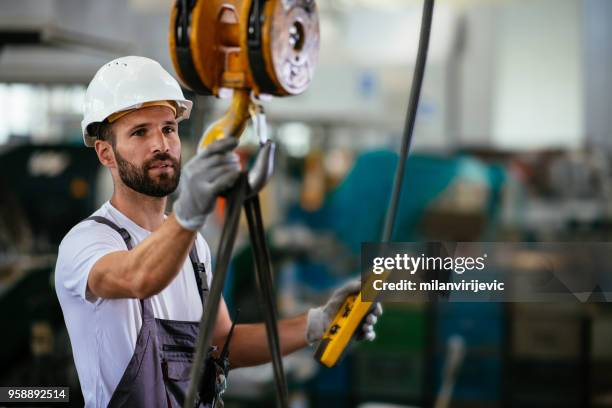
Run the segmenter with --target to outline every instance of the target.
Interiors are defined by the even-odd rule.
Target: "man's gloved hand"
[[[331,323],[340,308],[348,296],[352,294],[357,294],[360,290],[361,283],[360,280],[353,280],[338,289],[334,291],[327,303],[321,307],[310,309],[307,316],[306,341],[311,345],[320,340]],[[374,340],[375,336],[374,327],[378,318],[382,313],[382,305],[377,301],[370,312],[365,318],[362,325],[361,330],[357,337],[360,340],[364,339],[370,341]]]
[[[176,219],[181,226],[189,230],[197,231],[204,225],[207,215],[213,210],[216,198],[222,192],[232,186],[238,177],[241,169],[238,156],[232,151],[238,144],[238,139],[231,137],[215,141],[194,157],[185,165],[182,171],[179,186],[179,196],[172,206]]]

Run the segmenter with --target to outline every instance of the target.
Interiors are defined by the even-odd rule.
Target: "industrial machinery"
[[[253,108],[252,97],[259,98],[265,95],[276,96],[291,96],[304,92],[311,83],[318,58],[320,36],[317,8],[315,0],[216,0],[210,1],[178,0],[171,13],[170,48],[173,64],[182,82],[196,93],[221,97],[233,93],[232,103],[226,115],[211,126],[202,139],[200,148],[220,137],[239,137],[244,130]]]
[[[171,14],[170,31],[170,52],[175,69],[183,82],[196,93],[220,97],[232,95],[232,102],[226,114],[210,126],[201,138],[200,149],[217,139],[224,137],[240,137],[251,117],[261,144],[261,149],[252,171],[245,173],[228,194],[226,221],[222,236],[211,290],[202,319],[195,361],[191,374],[192,381],[184,407],[193,407],[202,371],[204,350],[208,348],[223,284],[237,230],[240,208],[244,205],[253,246],[260,300],[264,306],[264,314],[277,387],[279,407],[287,406],[287,392],[280,354],[273,295],[270,259],[263,231],[263,226],[257,193],[267,181],[272,169],[274,145],[267,139],[264,110],[259,101],[266,96],[290,96],[302,93],[311,82],[318,55],[319,43],[319,22],[315,0],[177,0]],[[427,56],[433,11],[434,0],[425,0],[418,57],[410,98],[402,147],[382,241],[388,243],[392,234],[407,156],[411,142]],[[360,294],[348,298],[327,331],[314,357],[329,368],[335,365],[372,306],[372,302],[363,301]]]
[[[172,10],[169,41],[172,61],[181,80],[196,93],[221,97],[232,94],[232,102],[226,114],[210,126],[201,138],[199,149],[203,148],[216,139],[227,137],[240,137],[251,118],[262,146],[252,170],[244,173],[234,187],[226,194],[228,201],[225,224],[220,243],[211,289],[204,308],[190,383],[184,406],[192,408],[196,402],[196,394],[205,368],[204,355],[209,346],[227,270],[238,227],[241,206],[245,208],[253,247],[260,301],[263,306],[265,324],[274,370],[279,407],[288,407],[288,392],[281,359],[275,308],[270,257],[265,238],[258,193],[266,183],[272,171],[275,145],[267,138],[265,113],[259,101],[266,96],[290,96],[302,93],[311,82],[317,60],[319,47],[319,22],[315,0],[178,0]]]

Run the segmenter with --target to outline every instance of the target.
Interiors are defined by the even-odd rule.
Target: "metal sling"
[[[195,360],[190,373],[191,380],[184,407],[194,408],[200,379],[206,364],[204,352],[211,344],[213,330],[216,323],[219,304],[238,229],[241,209],[244,208],[248,223],[254,258],[258,295],[261,304],[262,304],[268,342],[273,364],[278,406],[284,408],[288,406],[288,393],[280,349],[271,263],[265,236],[258,194],[265,184],[271,169],[271,157],[269,149],[275,149],[272,141],[267,141],[264,145],[251,172],[243,172],[226,196],[227,202],[224,226],[219,244],[212,282],[200,324]],[[268,156],[260,154],[267,148]]]

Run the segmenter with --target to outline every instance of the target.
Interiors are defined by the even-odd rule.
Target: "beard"
[[[179,183],[181,170],[180,161],[165,153],[159,153],[149,160],[146,161],[139,167],[126,160],[114,149],[115,156],[117,163],[119,176],[125,185],[137,192],[148,196],[157,197],[165,197],[172,193],[176,190]],[[149,171],[153,166],[154,161],[171,161],[171,166],[174,171],[172,175],[165,173],[160,173],[158,181],[149,176]]]

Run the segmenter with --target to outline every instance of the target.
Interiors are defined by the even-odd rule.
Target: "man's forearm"
[[[268,345],[265,324],[243,324],[241,325],[236,325],[232,339],[230,343],[230,362],[232,368],[259,365],[271,361],[271,357]],[[280,349],[283,356],[289,354],[306,346],[305,334],[307,318],[306,314],[304,314],[293,318],[285,319],[278,321],[278,329],[280,341]]]
[[[180,270],[194,240],[196,234],[181,227],[172,214],[171,214],[161,227],[131,251],[132,259],[138,262],[137,270],[141,273],[142,281],[140,287],[144,290],[140,297],[149,297],[158,293],[166,287],[175,277]]]

